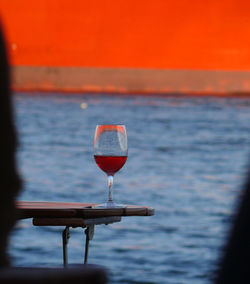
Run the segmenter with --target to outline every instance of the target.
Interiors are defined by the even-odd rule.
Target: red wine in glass
[[[95,160],[100,169],[104,171],[108,176],[110,175],[114,176],[113,175],[122,168],[125,163],[127,159],[127,156],[102,156],[94,155]]]
[[[114,174],[122,168],[125,163],[127,159],[128,149],[127,140],[126,129],[124,125],[97,125],[96,128],[94,140],[94,157],[95,161],[99,168],[105,172],[108,177],[109,195],[108,202],[100,207],[121,207],[113,202],[113,195],[112,191],[113,179]]]

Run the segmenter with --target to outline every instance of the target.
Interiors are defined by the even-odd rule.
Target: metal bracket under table
[[[94,229],[95,225],[99,225],[103,224],[107,225],[113,223],[122,221],[120,216],[114,216],[110,217],[104,217],[88,219],[76,218],[33,218],[33,225],[38,226],[66,226],[62,233],[63,253],[63,264],[66,268],[68,264],[68,245],[70,237],[70,227],[74,228],[78,227],[85,228],[85,247],[84,260],[84,264],[86,264],[88,260],[89,244],[90,240],[92,240],[94,236]]]
[[[62,233],[63,249],[63,262],[65,268],[68,264],[68,244],[70,236],[70,227],[68,226],[66,226]],[[84,260],[84,264],[86,264],[88,259],[89,241],[93,239],[94,233],[94,226],[96,225],[87,225],[85,231],[86,238],[85,241],[85,249]]]

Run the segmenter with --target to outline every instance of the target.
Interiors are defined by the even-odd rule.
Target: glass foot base
[[[106,202],[106,203],[95,205],[97,206],[91,207],[94,208],[112,208],[110,209],[115,208],[126,208],[126,205],[114,203],[115,202]]]

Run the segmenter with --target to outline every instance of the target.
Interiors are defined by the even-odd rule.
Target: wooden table
[[[89,243],[89,241],[93,238],[95,225],[105,224],[107,225],[116,222],[120,222],[123,216],[150,216],[154,215],[154,209],[149,207],[143,206],[125,205],[125,208],[97,208],[97,204],[82,203],[48,202],[41,202],[19,201],[17,202],[18,218],[20,219],[33,218],[33,226],[66,226],[62,233],[63,249],[63,262],[66,267],[68,263],[67,250],[67,246],[70,235],[69,227],[79,227],[86,228],[85,232],[86,236],[85,250],[84,263],[87,263]]]

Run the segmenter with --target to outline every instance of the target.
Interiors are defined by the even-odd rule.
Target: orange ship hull
[[[245,0],[213,0],[204,2],[195,0],[168,1],[164,0],[132,1],[111,0],[103,1],[61,0],[56,1],[8,0],[0,0],[1,16],[7,39],[11,65],[13,69],[13,89],[21,90],[128,93],[180,93],[187,94],[191,93],[200,94],[250,94],[250,39],[247,35],[250,28],[250,3]]]

